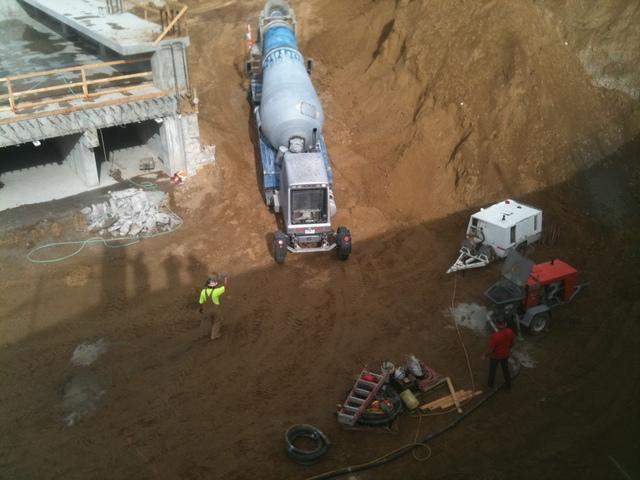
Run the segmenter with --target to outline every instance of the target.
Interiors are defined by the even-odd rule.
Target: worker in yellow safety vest
[[[210,321],[207,327],[207,335],[210,335],[210,340],[215,340],[221,336],[222,319],[221,302],[221,296],[226,292],[227,278],[225,275],[223,285],[221,285],[216,277],[209,277],[204,288],[201,290],[199,298],[199,310],[200,314],[204,314],[205,308],[207,308],[208,315],[201,319],[201,328],[206,320]],[[210,305],[207,307],[204,305]]]

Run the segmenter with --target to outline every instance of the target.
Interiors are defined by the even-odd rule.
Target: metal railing
[[[0,94],[0,112],[9,111],[16,113],[25,110],[78,99],[89,100],[106,94],[130,92],[151,86],[152,72],[146,71],[122,74],[118,71],[114,74],[98,78],[91,78],[92,73],[96,75],[96,70],[138,63],[149,62],[148,57],[139,59],[111,61],[30,73],[0,78],[0,86],[6,93]],[[41,80],[35,86],[28,89],[25,80],[32,80],[37,78]],[[46,86],[35,88],[45,82]]]

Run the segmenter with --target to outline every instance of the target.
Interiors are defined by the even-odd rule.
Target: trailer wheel
[[[466,248],[470,253],[474,252],[475,248],[475,245],[470,238],[465,238],[461,243],[461,249],[464,248]]]
[[[495,253],[492,247],[486,244],[481,246],[478,252],[482,255],[485,255],[490,263],[494,261],[495,259]]]
[[[337,253],[338,259],[343,261],[347,260],[351,252],[352,246],[352,239],[350,231],[346,227],[342,226],[337,229],[336,235]]]
[[[550,323],[550,317],[549,313],[540,313],[534,316],[531,321],[528,328],[531,335],[538,335],[545,331],[548,327]]]
[[[285,260],[287,255],[287,245],[288,239],[287,235],[280,231],[276,231],[274,235],[273,246],[273,255],[275,260],[278,264],[282,264]]]

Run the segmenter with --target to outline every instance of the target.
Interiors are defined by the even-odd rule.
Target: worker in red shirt
[[[506,390],[510,392],[511,386],[511,378],[508,363],[509,357],[514,343],[515,335],[512,329],[507,327],[506,321],[500,319],[496,324],[498,329],[490,338],[489,350],[485,356],[489,356],[490,362],[488,384],[489,388],[493,388],[496,374],[497,365],[500,364],[504,377]]]

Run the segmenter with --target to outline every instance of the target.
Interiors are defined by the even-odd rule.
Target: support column
[[[214,161],[214,150],[212,146],[202,147],[200,141],[200,134],[197,114],[183,114],[181,120],[183,131],[183,137],[185,140],[185,147],[187,172],[190,176],[196,174],[199,168],[205,164]]]
[[[172,175],[181,170],[186,171],[186,163],[184,143],[182,136],[182,126],[181,119],[177,114],[169,117],[164,117],[163,122],[160,126],[160,146],[161,144],[160,158],[164,165],[167,174]]]
[[[151,64],[153,76],[153,82],[157,87],[174,94],[182,94],[187,92],[189,87],[188,71],[187,70],[186,45],[181,41],[177,41],[172,43],[164,45],[154,52],[151,58]]]
[[[87,187],[99,186],[99,179],[97,166],[93,148],[98,146],[97,130],[89,130],[82,134],[70,135],[57,139],[58,148],[63,158],[63,163],[73,170],[84,182]]]

